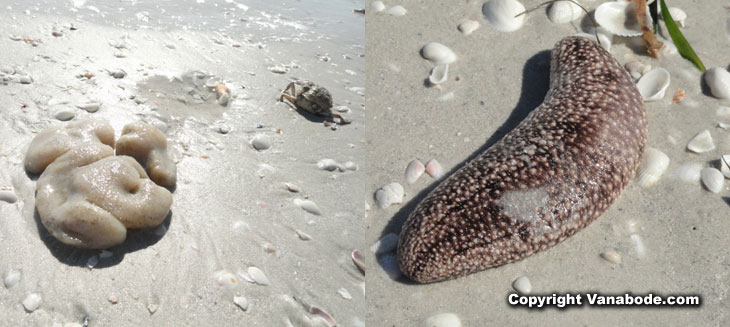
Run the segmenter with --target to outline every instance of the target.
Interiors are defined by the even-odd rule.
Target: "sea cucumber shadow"
[[[450,171],[443,175],[447,177],[489,148],[519,124],[534,109],[541,104],[549,89],[550,61],[550,50],[544,50],[529,58],[523,67],[521,94],[517,104],[508,118],[486,141],[483,145]],[[437,180],[416,195],[401,207],[382,231],[380,237],[393,233],[399,236],[402,225],[415,208],[442,180]],[[401,278],[398,282],[409,284],[415,283],[405,278]],[[379,259],[377,264],[383,266]]]
[[[164,237],[168,230],[173,216],[172,210],[170,211],[161,225],[164,229],[158,227],[153,229],[141,230],[128,229],[127,238],[122,244],[109,249],[113,254],[110,258],[99,258],[98,264],[94,266],[94,269],[101,269],[114,266],[123,261],[125,254],[144,249],[155,244]],[[89,258],[100,254],[100,250],[86,249],[82,249],[73,247],[60,242],[48,232],[42,223],[37,208],[34,211],[34,217],[40,238],[56,259],[60,262],[70,266],[85,267]],[[164,231],[164,233],[159,233],[154,231]]]

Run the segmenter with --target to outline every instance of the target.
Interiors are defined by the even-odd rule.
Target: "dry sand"
[[[589,227],[555,247],[515,263],[449,281],[425,285],[413,284],[404,279],[390,280],[369,250],[366,258],[373,271],[368,273],[368,326],[424,326],[424,319],[436,313],[451,312],[460,316],[464,326],[528,326],[702,325],[723,326],[730,322],[727,300],[730,289],[730,226],[727,187],[719,194],[710,193],[698,183],[684,183],[671,178],[671,171],[682,164],[695,163],[708,167],[730,150],[730,134],[715,127],[720,118],[715,115],[716,108],[729,102],[714,99],[700,82],[701,74],[690,62],[675,54],[657,61],[615,39],[611,52],[622,64],[633,59],[669,70],[673,79],[664,100],[645,104],[650,119],[648,145],[662,150],[672,159],[668,171],[657,185],[645,189],[632,182],[610,209]],[[371,205],[374,191],[389,182],[403,183],[407,195],[403,204],[381,209],[372,204],[367,221],[368,246],[387,233],[399,233],[401,225],[413,208],[437,182],[425,174],[413,185],[405,184],[404,171],[410,160],[436,158],[448,173],[459,167],[508,132],[542,101],[548,86],[549,57],[547,53],[560,38],[579,32],[580,24],[551,24],[542,8],[530,14],[520,31],[501,33],[490,26],[481,14],[482,1],[385,2],[387,6],[402,4],[409,12],[401,17],[372,12],[367,13],[367,87],[370,95],[367,99],[367,188]],[[698,294],[703,298],[701,308],[588,308],[531,310],[511,307],[506,303],[513,279],[525,274],[532,281],[533,293],[544,294],[571,292]],[[682,30],[707,67],[728,67],[730,47],[725,29],[727,15],[723,1],[669,2],[687,11],[687,25]],[[425,87],[424,81],[433,65],[418,54],[423,44],[434,41],[448,45],[460,58],[450,66],[449,81],[438,87]],[[700,155],[687,152],[686,144],[696,133],[709,128],[719,149]],[[646,245],[646,256],[638,256],[630,237],[628,223],[638,222],[638,233]],[[465,19],[475,19],[483,25],[472,34],[464,37],[456,28]],[[619,250],[624,261],[614,266],[598,255],[609,249]],[[686,91],[685,104],[671,104],[672,95],[679,89]],[[602,1],[580,1],[594,10]],[[453,99],[440,102],[439,97],[453,91]],[[537,1],[521,1],[529,8]]]
[[[254,1],[196,1],[182,5],[129,2],[110,4],[80,1],[33,4],[2,3],[0,30],[0,66],[9,67],[34,79],[30,85],[12,81],[0,85],[0,188],[18,196],[17,203],[0,202],[0,276],[20,272],[20,280],[10,288],[0,287],[0,315],[5,326],[87,325],[92,326],[328,326],[311,306],[322,308],[344,326],[364,326],[364,277],[352,263],[349,252],[362,244],[363,193],[360,187],[364,182],[362,171],[329,172],[318,169],[317,162],[323,158],[364,165],[364,16],[351,12],[363,4],[347,0],[334,7],[317,1],[304,5],[259,8]],[[100,251],[75,250],[60,244],[46,232],[34,214],[35,179],[22,169],[25,152],[34,135],[45,128],[62,124],[53,114],[62,109],[71,110],[77,119],[94,118],[109,120],[119,136],[123,125],[140,119],[164,128],[179,172],[170,217],[157,229],[132,233],[123,245],[110,249],[112,257],[99,259]],[[292,78],[310,79],[331,90],[336,105],[348,106],[353,123],[333,130],[323,125],[323,118],[297,112],[278,102],[276,97]],[[199,104],[187,92],[192,88],[204,96],[211,95],[202,84],[210,78],[221,79],[230,89],[234,99],[225,109],[211,99]],[[252,266],[260,268],[271,282],[267,287],[248,282],[240,275]],[[315,202],[323,212],[319,216],[303,211],[293,200],[306,198]],[[249,143],[256,134],[269,135],[272,147],[258,152]],[[33,292],[41,296],[40,308],[28,313],[20,303]],[[90,101],[103,102],[99,111],[91,114],[74,106]],[[318,12],[337,12],[330,25],[320,23]],[[248,299],[246,312],[233,303],[234,295]],[[217,279],[221,270],[234,274],[236,283]],[[128,75],[116,80],[106,72],[122,69]],[[289,68],[285,75],[268,71],[274,65]],[[289,192],[284,183],[296,184],[302,192]],[[312,240],[300,240],[295,230],[310,234]],[[37,46],[13,38],[39,39]],[[91,257],[99,260],[93,268],[86,267]],[[87,72],[96,75],[91,79],[76,76]],[[51,35],[54,30],[64,34],[58,38]],[[352,299],[340,294],[344,288]]]

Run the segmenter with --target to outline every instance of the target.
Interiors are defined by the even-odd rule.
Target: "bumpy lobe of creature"
[[[144,166],[151,179],[159,185],[166,187],[171,187],[175,185],[176,181],[176,166],[170,157],[167,150],[167,142],[165,136],[160,130],[153,126],[140,121],[128,124],[123,129],[122,134],[116,145],[116,151],[117,155],[127,155],[136,159],[140,164]]]
[[[608,52],[591,40],[579,37],[568,37],[557,43],[551,54],[550,88],[543,103],[501,140],[445,180],[420,203],[404,224],[397,249],[400,268],[405,275],[415,281],[424,283],[445,280],[512,262],[553,246],[587,226],[611,205],[633,176],[646,143],[647,119],[641,96],[627,73]]]

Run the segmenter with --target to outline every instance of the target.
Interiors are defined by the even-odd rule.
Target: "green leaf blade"
[[[700,71],[705,72],[706,68],[677,26],[670,14],[664,0],[660,0],[662,15],[664,19],[667,30],[672,40],[677,48],[680,55],[694,63]]]

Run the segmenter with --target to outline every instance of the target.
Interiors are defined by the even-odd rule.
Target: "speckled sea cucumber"
[[[419,204],[404,224],[397,249],[400,268],[405,275],[415,281],[424,283],[445,280],[512,262],[553,246],[587,226],[609,207],[633,177],[646,144],[647,118],[641,96],[628,74],[609,53],[592,40],[579,37],[567,37],[557,43],[551,54],[550,88],[542,104],[505,137],[446,179]]]

